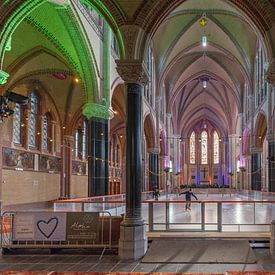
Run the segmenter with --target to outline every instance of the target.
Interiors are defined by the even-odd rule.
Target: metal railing
[[[24,211],[17,211],[15,212],[7,211],[2,214],[1,220],[1,248],[7,249],[14,248],[103,248],[102,255],[105,249],[117,248],[118,244],[113,239],[112,218],[111,214],[107,211],[99,211],[100,218],[100,222],[99,237],[97,241],[93,240],[85,240],[81,241],[77,240],[68,240],[70,241],[58,240],[16,240],[14,237],[15,228],[14,219],[15,214],[32,214],[39,213],[32,211],[28,212]],[[107,226],[105,223],[108,216]],[[107,233],[105,227],[108,226]],[[42,213],[48,213],[47,211]],[[41,213],[41,211],[38,212]]]
[[[144,202],[148,204],[148,228],[149,232],[156,231],[190,231],[213,232],[270,232],[270,223],[275,217],[275,200],[237,201],[209,201],[191,201],[192,211],[184,209],[186,201],[178,200],[167,200],[159,201],[149,200]]]

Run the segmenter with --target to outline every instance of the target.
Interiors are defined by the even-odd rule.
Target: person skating
[[[153,198],[156,200],[158,200],[158,198],[160,194],[159,189],[156,187],[153,192]]]
[[[185,194],[186,203],[185,208],[187,211],[188,209],[191,210],[191,196],[193,196],[197,201],[198,199],[194,194],[192,191],[191,187],[189,190],[185,191],[180,193],[179,195]]]

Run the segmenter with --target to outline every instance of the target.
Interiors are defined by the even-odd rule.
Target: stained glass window
[[[86,148],[87,132],[87,122],[88,121],[84,120],[83,125],[83,129],[82,144],[82,159],[85,160],[86,158]]]
[[[196,163],[195,154],[196,153],[195,146],[195,132],[192,132],[191,136],[190,137],[190,164],[194,164]]]
[[[48,151],[49,151],[48,141],[49,135],[49,120],[47,115],[45,115],[43,121],[43,150]]]
[[[14,110],[13,121],[13,142],[17,144],[21,144],[22,143],[21,136],[22,138],[21,130],[22,132],[21,126],[23,121],[22,120],[22,108],[17,102]]]
[[[78,159],[78,150],[79,146],[78,148],[79,144],[79,134],[78,129],[76,129],[75,134],[75,158]]]
[[[29,146],[33,147],[37,147],[37,140],[36,138],[37,126],[38,106],[38,97],[36,93],[34,92],[32,92],[30,98],[30,117],[29,136]]]
[[[219,137],[216,131],[214,131],[213,138],[213,158],[214,164],[218,164],[219,162]]]
[[[205,131],[204,130],[201,134],[201,164],[207,164],[208,162],[207,157],[208,159],[208,148],[207,144],[208,140],[207,132]]]

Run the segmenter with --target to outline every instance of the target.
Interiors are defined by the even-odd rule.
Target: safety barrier
[[[18,248],[103,248],[103,253],[106,248],[118,248],[119,228],[122,218],[112,216],[108,211],[90,212],[86,213],[56,212],[25,212],[21,211],[11,212],[8,211],[3,213],[1,221],[1,246],[3,249]]]
[[[192,211],[188,210],[184,211],[186,202],[181,200],[164,200],[160,201],[148,200],[144,202],[148,204],[148,216],[149,232],[156,231],[185,231],[230,232],[270,232],[270,224],[275,214],[271,209],[275,209],[275,200],[247,201],[213,201],[209,200],[205,201],[191,201]],[[268,216],[262,214],[264,213]]]

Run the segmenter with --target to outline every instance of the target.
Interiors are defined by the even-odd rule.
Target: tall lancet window
[[[87,122],[85,119],[83,122],[83,129],[82,144],[82,159],[85,160],[86,160],[86,151],[87,143],[86,145],[87,137]]]
[[[214,164],[219,164],[219,137],[216,131],[214,131],[213,138],[213,160]]]
[[[13,120],[13,142],[17,144],[22,144],[22,128],[24,124],[21,123],[23,123],[22,110],[22,106],[17,103],[16,103],[14,111]]]
[[[35,93],[37,92],[32,92],[30,96],[30,117],[29,136],[29,146],[33,147],[37,147],[37,130],[38,126],[39,110],[39,99],[37,94]]]
[[[195,152],[196,154],[195,147],[195,132],[193,131],[190,137],[190,164],[194,164],[196,163]]]
[[[48,151],[49,151],[49,145],[48,141],[49,135],[49,120],[48,115],[45,115],[43,119],[43,150]]]
[[[208,160],[208,145],[207,147],[208,140],[208,136],[206,131],[203,131],[201,134],[201,164],[206,164],[208,163],[207,158]]]

